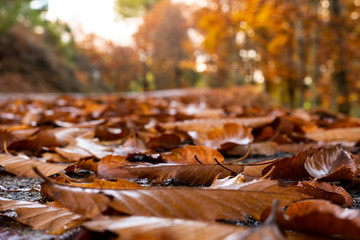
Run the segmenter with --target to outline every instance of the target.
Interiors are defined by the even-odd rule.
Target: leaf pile
[[[351,153],[359,140],[353,136],[345,137],[349,129],[357,131],[358,120],[340,115],[327,115],[323,112],[286,111],[281,109],[250,107],[235,101],[236,95],[217,101],[211,100],[218,97],[217,89],[212,94],[201,92],[187,96],[132,98],[116,96],[106,96],[91,98],[60,97],[52,101],[26,100],[13,100],[0,104],[0,138],[2,142],[0,158],[0,164],[6,171],[19,177],[42,178],[41,191],[43,202],[29,202],[0,198],[0,210],[3,215],[10,215],[20,222],[51,234],[62,234],[74,228],[82,229],[76,239],[86,239],[90,236],[112,239],[223,239],[261,238],[267,236],[273,239],[293,238],[294,232],[301,238],[309,238],[319,236],[360,238],[360,218],[358,209],[347,209],[353,206],[353,200],[347,189],[358,185],[359,167],[359,156]],[[241,163],[227,160],[229,155],[241,158],[252,152],[256,154],[274,154],[280,150],[296,151],[296,155],[251,163]],[[337,131],[339,138],[328,137],[330,131]],[[343,146],[335,145],[333,141],[342,142]],[[249,224],[249,219],[255,220],[257,224]]]

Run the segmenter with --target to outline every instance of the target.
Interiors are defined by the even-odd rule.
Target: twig
[[[239,174],[230,169],[226,167],[218,161],[216,157],[215,156],[214,161],[223,168],[231,172],[231,176],[235,176],[234,177],[238,175]]]
[[[3,142],[3,147],[5,154],[9,154],[7,147],[7,142],[5,139]]]
[[[198,158],[196,154],[195,153],[194,157],[196,161],[200,164],[203,164],[203,162],[201,162]]]

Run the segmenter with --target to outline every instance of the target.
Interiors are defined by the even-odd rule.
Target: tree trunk
[[[143,90],[144,92],[149,90],[149,85],[147,79],[147,65],[146,61],[143,61],[142,72],[142,82]]]
[[[312,81],[313,81],[312,86],[312,91],[313,97],[312,102],[313,102],[315,106],[320,106],[322,102],[321,97],[316,90],[316,87],[318,83],[320,74],[319,67],[320,63],[319,62],[319,55],[318,57],[320,42],[319,25],[320,23],[318,17],[318,10],[319,0],[309,0],[310,4],[310,11],[311,17],[312,27],[310,35],[310,48],[308,60],[309,65],[308,66],[308,71],[310,74]]]
[[[298,10],[295,21],[294,26],[295,24],[295,32],[294,30],[295,37],[295,47],[296,47],[295,51],[296,55],[295,59],[296,63],[295,64],[297,67],[297,82],[299,87],[300,87],[299,91],[299,95],[298,104],[300,107],[304,102],[304,95],[306,88],[305,83],[304,85],[304,80],[306,76],[306,60],[305,39],[303,17],[301,10]],[[300,4],[297,6],[301,6],[301,3],[297,3]]]
[[[337,105],[338,111],[342,113],[349,114],[351,109],[351,106],[349,100],[349,92],[345,56],[344,57],[345,51],[344,34],[343,29],[345,26],[343,10],[343,5],[340,0],[330,0],[331,26],[335,36],[335,42],[336,46],[334,50],[336,55],[335,56],[334,72],[333,77],[333,81],[337,89],[338,94],[337,101]]]

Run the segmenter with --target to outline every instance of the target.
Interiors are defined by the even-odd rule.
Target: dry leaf
[[[263,240],[261,239],[268,240],[283,240],[287,239],[282,233],[278,227],[278,226],[274,224],[269,224],[271,225],[266,225],[246,230],[246,231],[241,232],[232,234],[232,235],[226,237],[224,240],[240,240],[238,239],[245,240]]]
[[[109,179],[113,179],[117,177],[131,179],[146,179],[149,181],[154,181],[152,180],[163,182],[193,186],[204,185],[210,185],[215,177],[222,178],[229,176],[232,173],[217,164],[208,164],[174,165],[167,164],[147,165],[137,165],[133,166],[129,165],[125,165],[122,163],[113,163],[109,165],[103,164],[103,160],[100,160],[98,167],[97,172],[100,177]],[[237,173],[242,172],[244,167],[240,165],[231,165],[225,164],[224,166]]]
[[[350,156],[348,152],[338,146],[332,147],[324,147],[316,148],[317,149],[311,148],[301,152],[293,156],[279,159],[268,165],[263,171],[263,175],[267,174],[273,179],[289,179],[298,180],[305,179],[310,177],[327,180],[354,180],[357,170],[354,159]]]
[[[259,127],[271,123],[275,118],[275,116],[268,115],[270,116],[259,117],[255,117],[233,118],[211,119],[202,119],[188,120],[179,122],[169,123],[165,123],[161,124],[162,128],[171,130],[176,128],[180,130],[187,131],[193,131],[203,133],[208,131],[208,129],[212,129],[217,126],[220,126],[226,123],[234,123],[245,126],[253,128]]]
[[[304,166],[307,171],[312,177],[320,179],[333,180],[352,180],[356,178],[357,167],[353,158],[349,153],[339,146],[333,147],[323,147],[316,149],[312,155],[307,157]]]
[[[171,150],[171,153],[166,154],[162,154],[163,159],[170,163],[185,164],[199,164],[199,163],[195,158],[194,156],[196,156],[200,162],[204,164],[208,164],[215,163],[214,158],[216,158],[220,163],[224,162],[224,157],[219,152],[214,149],[203,146],[196,146],[186,145],[185,147]]]
[[[272,204],[273,199],[278,199],[281,206],[285,206],[295,201],[309,197],[310,196],[297,192],[298,193],[253,191],[210,189],[199,189],[177,188],[126,190],[113,190],[83,189],[76,187],[63,186],[46,181],[42,185],[42,191],[51,198],[56,200],[61,204],[70,210],[88,217],[96,217],[106,209],[110,207],[125,215],[134,215],[164,217],[207,220],[226,219],[234,220],[238,219],[245,220],[248,214],[258,220],[262,211]]]
[[[251,133],[251,129],[247,127],[240,125],[236,123],[226,123],[221,126],[216,127],[212,130],[207,132],[205,138],[199,138],[199,143],[208,147],[219,149],[223,144],[230,143],[241,145],[247,145],[253,141],[253,137]]]
[[[277,215],[277,223],[283,228],[289,229],[301,232],[313,233],[328,236],[337,236],[359,238],[360,236],[360,219],[358,210],[348,209],[344,209],[325,200],[305,200],[293,204],[288,207],[284,215],[280,214]]]
[[[325,130],[321,130],[314,132],[313,132],[306,134],[306,137],[310,139],[314,140],[318,142],[356,142],[360,141],[360,128],[358,127],[356,128],[340,128]]]
[[[304,193],[310,195],[315,197],[313,198],[320,198],[328,200],[336,204],[343,205],[341,206],[347,207],[351,207],[353,204],[353,199],[349,193],[343,188],[340,186],[330,185],[329,183],[323,182],[319,182],[315,180],[311,180],[313,181],[307,181],[299,182],[297,186],[300,187],[300,191]]]
[[[119,238],[126,240],[135,239],[163,239],[190,240],[197,240],[201,239],[214,240],[220,240],[232,234],[240,233],[248,229],[245,227],[234,226],[222,224],[197,221],[193,221],[180,219],[172,219],[152,217],[133,216],[131,217],[113,217],[102,220],[95,220],[84,223],[83,226],[87,229],[97,232],[104,232],[105,230],[113,232],[117,234]]]
[[[61,234],[66,231],[77,226],[86,220],[80,215],[71,212],[65,209],[50,207],[49,206],[37,203],[24,201],[11,200],[3,198],[0,198],[0,210],[5,211],[12,210],[16,212],[18,216],[17,221],[30,226],[37,230],[43,230],[50,234]]]
[[[52,179],[55,183],[59,183],[64,184],[71,186],[85,188],[108,189],[141,189],[145,188],[136,183],[126,180],[117,178],[116,181],[111,181],[100,179],[93,177],[90,179],[91,183],[83,183],[76,181],[71,180],[73,179],[61,177],[56,177],[58,178],[52,178]]]
[[[28,158],[4,154],[0,154],[0,165],[4,167],[6,171],[14,174],[20,177],[26,177],[35,178],[39,177],[33,170],[34,165],[46,176],[50,176],[54,174],[58,173],[66,169],[71,164],[60,164],[46,163],[39,161],[34,158]]]
[[[47,180],[41,184],[41,191],[47,196],[54,200],[56,200],[63,206],[72,211],[82,215],[85,217],[93,218],[99,216],[102,212],[106,210],[111,201],[110,198],[100,193],[99,189],[85,189],[77,187],[69,187],[60,185]]]

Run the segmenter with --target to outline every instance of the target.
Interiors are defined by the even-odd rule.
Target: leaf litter
[[[3,143],[0,156],[1,178],[0,208],[2,219],[10,217],[15,220],[47,234],[70,235],[76,239],[86,239],[86,236],[109,237],[124,239],[246,239],[270,237],[274,239],[292,239],[295,232],[298,238],[335,237],[359,238],[359,226],[358,221],[359,211],[352,206],[357,199],[352,188],[358,184],[359,157],[349,151],[357,151],[358,139],[352,136],[346,137],[357,119],[342,117],[337,124],[323,124],[318,113],[276,110],[266,107],[256,115],[238,116],[239,108],[249,108],[238,103],[233,107],[219,104],[209,99],[211,95],[194,92],[195,96],[150,97],[145,101],[140,98],[126,98],[119,96],[86,97],[74,99],[61,97],[45,104],[36,100],[36,111],[14,111],[2,103],[0,119],[6,117],[6,124],[0,126],[0,139]],[[296,155],[250,162],[258,154],[278,154],[281,149],[291,149],[296,150]],[[4,182],[23,179],[34,184],[12,186]],[[197,114],[189,110],[200,102],[190,102],[200,98],[205,100]],[[258,225],[240,226],[231,223],[246,222],[253,218]],[[30,109],[33,101],[21,101],[25,109]],[[12,236],[12,231],[1,231],[1,235]],[[262,222],[270,210],[274,212],[266,221]],[[238,157],[238,161],[229,161],[229,155]],[[340,134],[338,138],[333,137],[331,131]],[[316,225],[312,219],[322,223]],[[280,207],[274,206],[275,199]],[[35,193],[36,197],[31,197],[30,193]],[[71,235],[76,228],[76,235]]]

